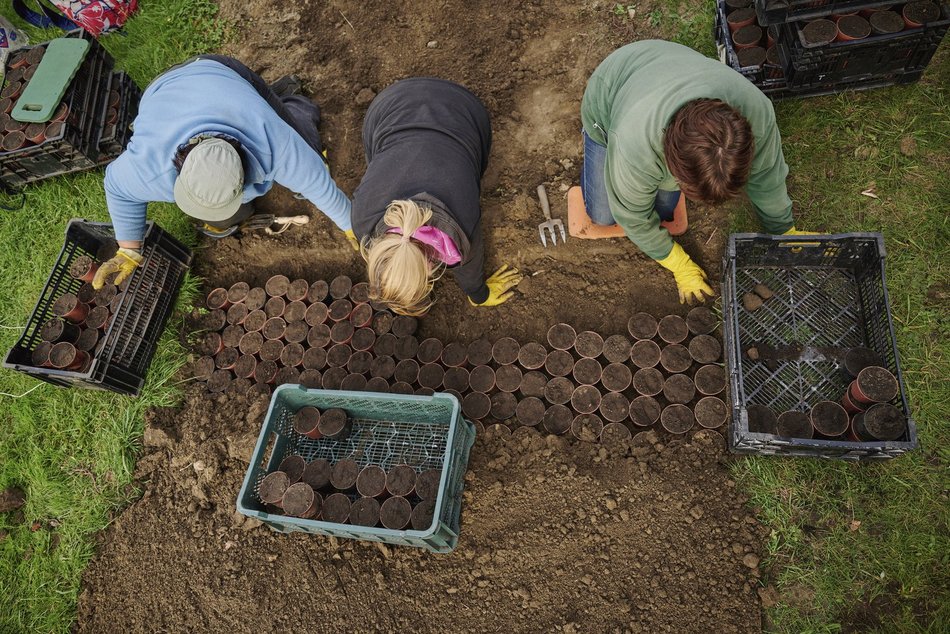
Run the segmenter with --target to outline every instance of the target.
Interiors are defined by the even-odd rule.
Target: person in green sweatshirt
[[[785,182],[788,171],[771,102],[760,90],[736,71],[683,45],[653,39],[627,45],[610,54],[591,75],[581,103],[584,149],[581,186],[568,191],[569,232],[577,238],[629,237],[642,251],[673,273],[681,302],[703,301],[713,294],[703,271],[672,238],[683,233],[688,227],[685,198],[715,205],[737,197],[744,188],[767,232],[786,235],[804,234],[795,229]]]

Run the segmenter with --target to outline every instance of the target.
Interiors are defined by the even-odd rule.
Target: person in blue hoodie
[[[204,54],[175,67],[156,78],[144,92],[127,149],[105,169],[105,195],[119,249],[115,257],[100,266],[93,284],[98,289],[115,273],[114,283],[119,284],[142,262],[141,247],[146,225],[146,205],[151,201],[174,202],[209,235],[226,235],[254,214],[253,200],[269,191],[275,181],[311,202],[332,220],[356,249],[351,223],[351,202],[332,180],[324,159],[319,133],[320,109],[300,93],[299,80],[289,75],[270,85],[234,58]]]

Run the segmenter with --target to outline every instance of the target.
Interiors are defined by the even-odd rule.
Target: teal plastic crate
[[[294,531],[425,548],[438,554],[453,551],[458,539],[464,475],[475,436],[475,426],[462,418],[458,400],[452,394],[438,393],[431,396],[416,396],[363,392],[307,389],[297,385],[283,385],[276,388],[237,501],[237,508],[242,514],[262,521],[276,531],[287,533]],[[419,473],[431,469],[442,469],[442,475],[431,527],[425,530],[398,530],[333,523],[268,512],[258,496],[260,483],[267,474],[275,470],[285,456],[299,454],[309,461],[319,457],[333,462],[352,457],[361,467],[372,464],[386,469],[399,464],[409,464]],[[314,441],[293,431],[293,416],[303,406],[313,406],[320,409],[341,408],[355,421],[349,439],[341,441],[324,438]]]

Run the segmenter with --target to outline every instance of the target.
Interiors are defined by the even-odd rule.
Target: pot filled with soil
[[[873,12],[868,18],[871,28],[873,34],[880,35],[896,33],[902,31],[905,27],[905,23],[902,16],[893,11],[882,10]]]
[[[678,344],[685,340],[689,333],[685,319],[677,315],[667,315],[660,320],[658,324],[658,333],[661,339],[669,344]]]
[[[824,19],[818,19],[809,22],[802,28],[801,33],[806,45],[814,47],[828,44],[834,41],[838,35],[838,27],[832,20]]]
[[[813,437],[813,428],[810,419],[805,413],[794,410],[789,410],[779,415],[777,421],[777,435],[787,437],[808,439]]]
[[[897,396],[899,387],[896,377],[888,370],[882,367],[870,366],[860,371],[857,377],[850,385],[848,395],[852,403],[859,406],[888,402]]]
[[[688,407],[682,404],[672,404],[663,409],[660,417],[662,426],[669,432],[675,434],[683,434],[693,427],[695,420],[692,410]]]
[[[699,400],[695,406],[694,413],[696,420],[700,426],[709,429],[714,429],[719,427],[725,423],[728,415],[728,407],[722,399],[712,396],[708,396]]]
[[[629,411],[629,418],[636,426],[643,427],[648,427],[656,423],[659,419],[661,412],[661,408],[657,400],[650,396],[640,396],[631,401]]]
[[[909,28],[919,28],[930,22],[936,21],[940,19],[940,7],[935,3],[928,0],[922,0],[924,1],[912,2],[903,6],[902,14],[905,24]]]
[[[763,32],[762,28],[754,24],[749,24],[734,31],[732,37],[737,52],[745,49],[749,49],[753,47],[762,48],[758,46],[763,38]],[[764,61],[764,48],[762,51],[762,61]]]
[[[842,406],[837,403],[830,401],[821,401],[813,406],[809,415],[814,431],[821,435],[828,438],[832,438],[840,436],[848,430],[850,423],[850,419],[847,412]]]
[[[656,336],[658,329],[658,323],[655,317],[646,312],[639,312],[630,317],[627,324],[628,330],[631,336],[638,340],[648,340]]]
[[[630,354],[630,359],[637,368],[653,368],[660,362],[661,356],[661,351],[659,346],[651,340],[639,340],[631,347]]]
[[[694,381],[697,391],[704,395],[709,396],[717,395],[724,390],[726,379],[725,373],[723,368],[717,365],[704,365],[697,370],[694,376]]]
[[[745,47],[737,47],[736,55],[740,68],[759,68],[765,63],[767,56],[767,52],[765,48],[755,45]],[[737,35],[742,34],[741,30]]]
[[[750,404],[747,408],[748,424],[749,431],[754,433],[777,434],[777,417],[769,407],[758,404]]]
[[[869,36],[871,32],[871,25],[866,19],[858,15],[843,16],[837,21],[838,34],[835,41],[853,41],[863,39]]]
[[[755,23],[756,19],[755,9],[749,7],[732,10],[726,17],[727,24],[729,29],[733,33],[740,29]]]

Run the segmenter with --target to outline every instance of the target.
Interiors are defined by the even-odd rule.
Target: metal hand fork
[[[550,209],[548,198],[544,184],[538,186],[537,191],[540,202],[546,221],[538,225],[541,241],[544,246],[547,247],[547,235],[545,231],[547,229],[550,233],[553,245],[557,245],[557,229],[559,229],[562,240],[562,243],[566,242],[566,231],[562,220],[558,219],[552,219]]]

